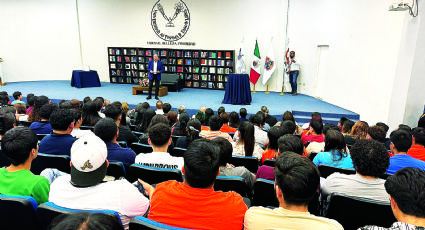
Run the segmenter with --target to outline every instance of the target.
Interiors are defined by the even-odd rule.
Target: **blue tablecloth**
[[[100,87],[101,85],[99,77],[97,71],[91,70],[90,71],[74,70],[72,74],[71,85],[73,87],[79,88],[94,87]]]
[[[244,105],[250,105],[252,100],[249,79],[249,75],[247,74],[230,74],[228,77],[228,82],[226,86],[224,98],[222,102],[222,103],[227,104]]]

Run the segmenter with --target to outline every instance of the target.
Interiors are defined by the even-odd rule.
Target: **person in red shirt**
[[[146,183],[140,180],[151,199],[150,212],[148,218],[155,221],[175,227],[194,229],[218,229],[241,230],[243,227],[243,220],[245,213],[248,209],[240,195],[233,191],[229,192],[215,191],[213,188],[216,177],[219,173],[219,155],[220,151],[219,147],[210,140],[204,139],[199,139],[192,142],[184,155],[184,166],[181,171],[184,175],[184,182],[169,181],[158,184],[155,189]]]
[[[301,139],[304,145],[306,146],[308,143],[309,142],[324,142],[324,138],[322,133],[323,127],[323,123],[315,121],[314,121],[310,123],[310,128],[308,132],[307,133],[302,135]]]
[[[408,150],[407,154],[415,158],[420,160],[425,161],[425,129],[421,127],[417,127],[412,129],[412,145],[410,149]]]
[[[267,134],[269,139],[269,144],[266,149],[262,156],[261,163],[264,164],[264,161],[267,159],[276,159],[278,150],[278,139],[282,136],[286,134],[284,131],[285,130],[281,127],[276,126],[272,127],[271,128]]]
[[[220,129],[221,132],[230,133],[234,133],[238,130],[228,125],[230,117],[229,113],[225,112],[220,114],[220,118],[222,119],[223,123],[222,127]]]

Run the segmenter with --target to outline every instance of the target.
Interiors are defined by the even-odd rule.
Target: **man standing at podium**
[[[148,67],[149,75],[149,94],[147,98],[146,99],[148,100],[152,98],[152,90],[153,84],[155,81],[155,99],[159,100],[158,96],[159,92],[159,86],[161,78],[161,74],[164,70],[163,64],[162,63],[159,59],[157,54],[154,54],[153,56],[153,60],[149,61]]]

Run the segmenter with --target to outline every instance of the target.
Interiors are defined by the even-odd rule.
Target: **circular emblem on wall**
[[[152,28],[157,35],[162,39],[166,41],[177,41],[184,37],[189,29],[190,25],[190,15],[189,10],[185,3],[181,0],[158,0],[155,4],[152,10],[151,15],[151,22]]]

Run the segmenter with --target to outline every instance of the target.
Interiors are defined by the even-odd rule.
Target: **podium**
[[[91,71],[74,70],[72,73],[71,86],[74,87],[79,88],[96,87],[100,87],[101,85],[99,77],[97,71],[89,70]]]
[[[228,81],[225,90],[225,94],[222,103],[226,104],[241,105],[250,105],[252,101],[250,86],[249,79],[249,75],[247,74],[230,74],[228,77]]]

